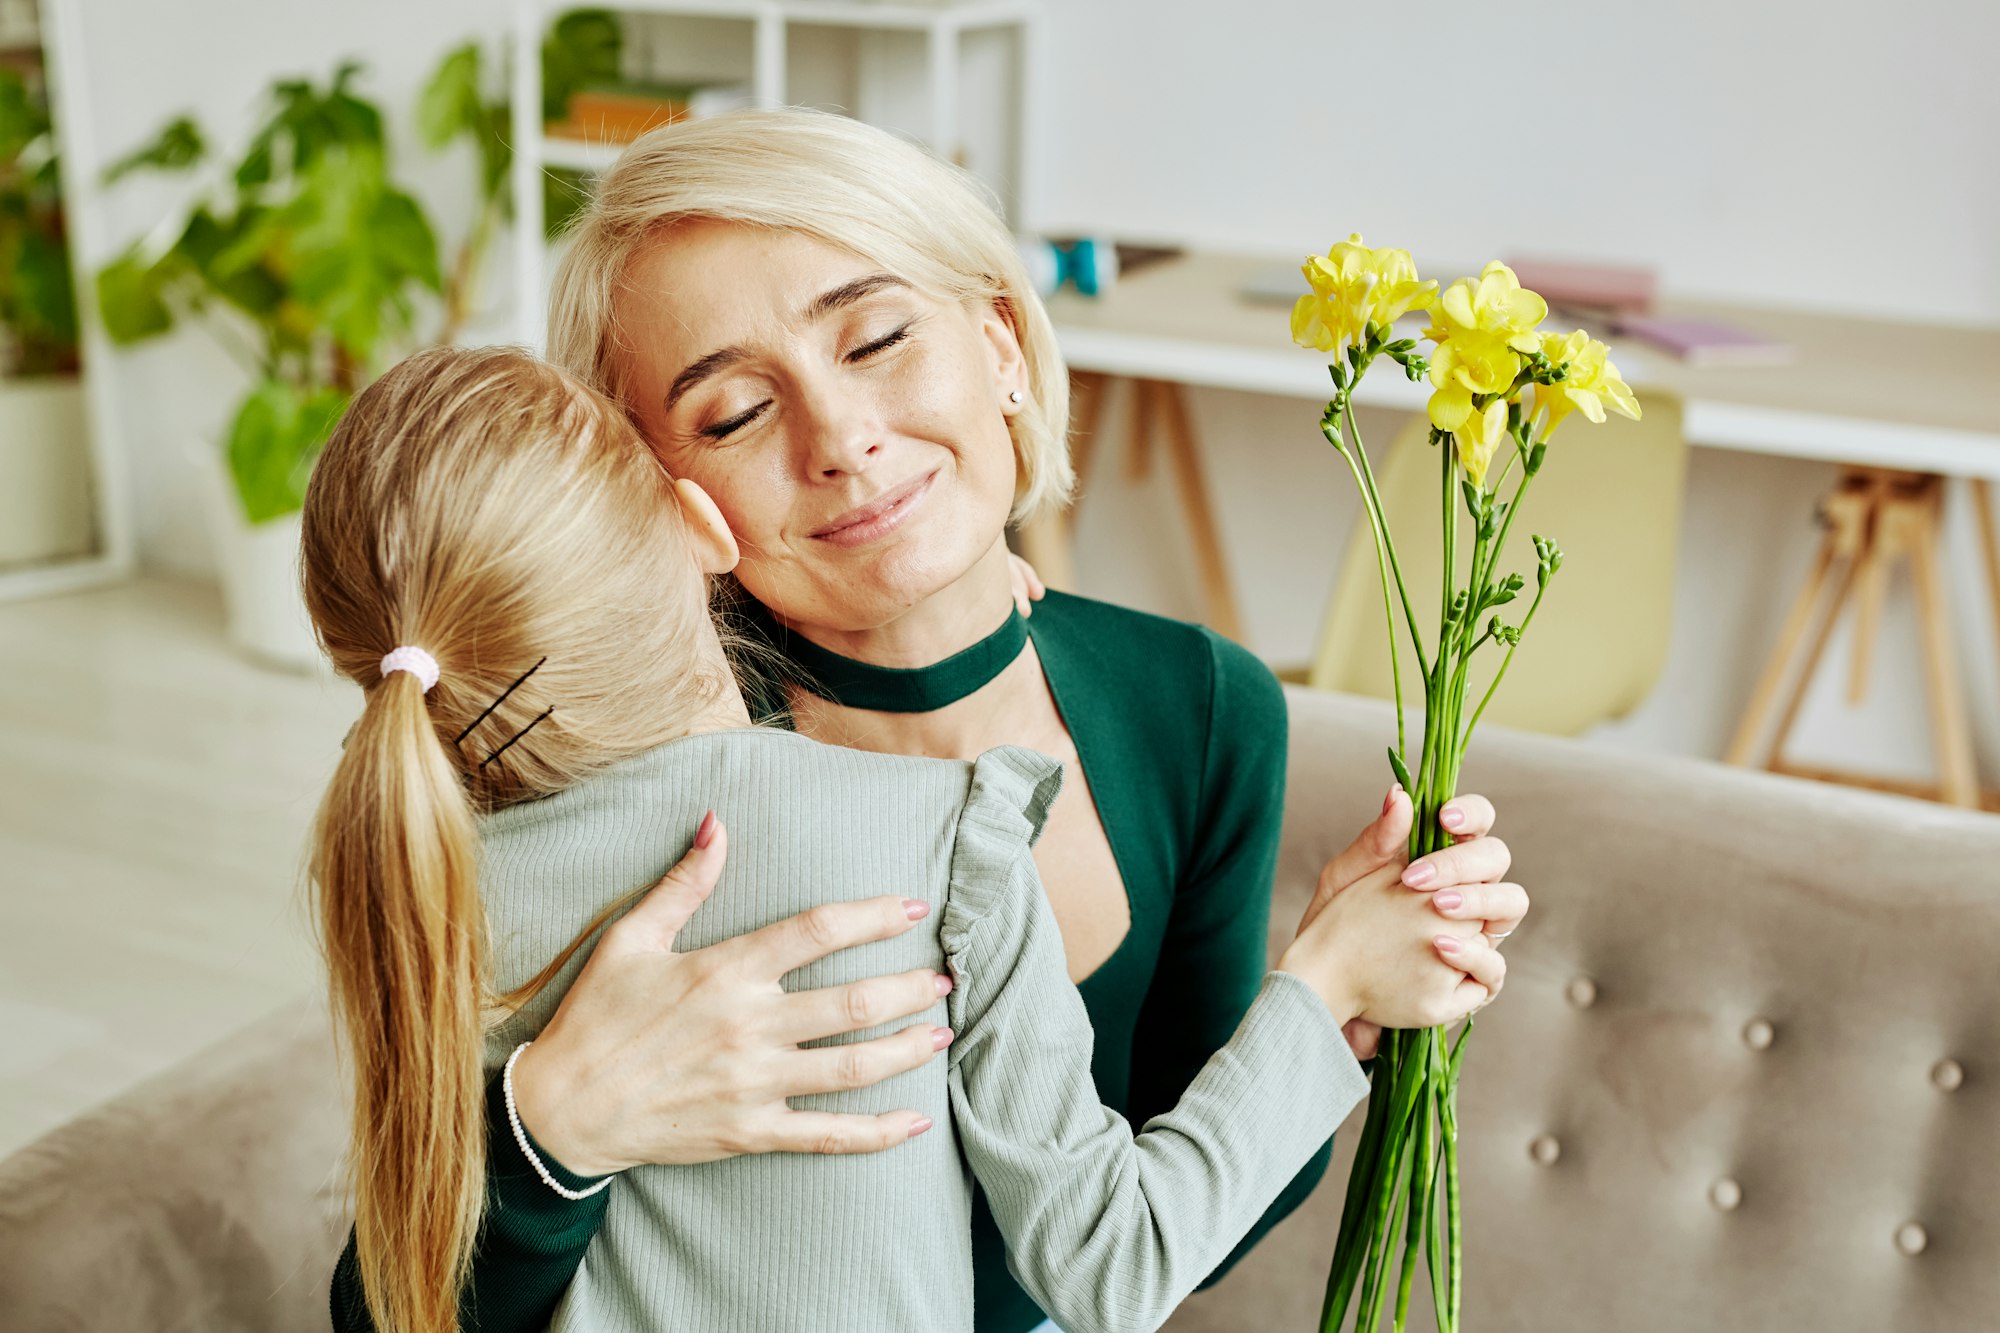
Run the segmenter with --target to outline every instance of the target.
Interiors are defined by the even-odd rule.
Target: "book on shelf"
[[[1632,316],[1617,320],[1613,327],[1618,336],[1636,339],[1670,353],[1689,366],[1766,366],[1784,364],[1795,359],[1796,349],[1790,344],[1738,325],[1711,319],[1665,316]]]
[[[1657,275],[1651,268],[1520,256],[1507,261],[1521,285],[1541,295],[1550,307],[1578,320],[1597,321],[1647,314],[1652,308],[1657,289]]]
[[[545,133],[550,137],[600,144],[626,144],[657,127],[685,118],[705,118],[752,105],[753,99],[748,83],[685,84],[681,85],[620,83],[587,86],[571,94],[564,119],[545,125]]]

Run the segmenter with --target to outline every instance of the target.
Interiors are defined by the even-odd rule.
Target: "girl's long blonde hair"
[[[1018,465],[1013,522],[1066,504],[1075,484],[1067,446],[1068,376],[1047,314],[1004,222],[969,175],[887,132],[844,116],[801,108],[735,112],[658,128],[634,142],[602,177],[566,235],[568,249],[553,278],[549,316],[550,359],[614,398],[624,399],[623,360],[632,353],[618,329],[618,301],[633,259],[681,219],[714,219],[807,234],[857,253],[939,297],[990,303],[1010,322],[1027,366],[1027,403],[1007,419]]]
[[[340,673],[362,686],[365,702],[318,813],[311,864],[331,987],[354,1078],[352,1165],[358,1258],[368,1302],[381,1333],[443,1333],[457,1328],[456,1302],[480,1224],[485,1175],[482,1034],[492,1008],[476,869],[475,812],[556,790],[599,768],[682,735],[727,683],[691,668],[697,636],[707,633],[705,594],[669,479],[620,410],[569,376],[514,349],[432,349],[400,364],[356,398],[317,463],[303,508],[304,597],[322,644]],[[429,652],[441,671],[428,693],[410,672],[380,673],[383,655],[406,644]]]

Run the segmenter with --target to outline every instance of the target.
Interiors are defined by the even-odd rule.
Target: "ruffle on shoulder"
[[[1041,833],[1064,780],[1062,763],[1027,747],[1001,746],[983,753],[974,763],[969,792],[959,817],[949,871],[949,888],[940,923],[940,940],[956,984],[947,1007],[954,1028],[962,1024],[969,969],[967,964],[981,921],[1006,909],[1013,895],[1024,892],[1017,869]],[[1039,892],[1039,880],[1031,877],[1027,886]]]

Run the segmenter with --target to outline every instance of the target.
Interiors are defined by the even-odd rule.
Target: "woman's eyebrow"
[[[834,311],[857,302],[878,291],[889,288],[912,289],[912,283],[885,271],[860,277],[824,292],[807,305],[801,314],[806,322],[814,321]],[[692,363],[674,378],[665,396],[663,409],[670,412],[681,398],[700,382],[746,359],[749,354],[745,348],[733,346],[710,353]]]
[[[724,370],[748,357],[748,351],[740,346],[732,346],[711,353],[692,363],[676,376],[665,395],[664,410],[670,412],[685,394],[703,380]]]
[[[897,276],[885,271],[861,277],[824,292],[810,303],[802,312],[805,321],[814,321],[837,309],[854,303],[879,290],[892,287],[910,289],[912,284]]]

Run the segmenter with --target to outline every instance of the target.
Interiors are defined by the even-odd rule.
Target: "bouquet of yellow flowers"
[[[1537,592],[1517,624],[1496,615],[1525,589],[1522,574],[1498,572],[1512,528],[1557,427],[1576,411],[1599,424],[1610,410],[1638,420],[1640,407],[1601,343],[1581,331],[1564,334],[1540,330],[1548,305],[1498,261],[1438,293],[1436,281],[1421,281],[1408,251],[1368,248],[1357,234],[1303,265],[1310,291],[1294,307],[1291,333],[1298,344],[1336,356],[1329,367],[1335,391],[1319,422],[1323,435],[1350,465],[1372,528],[1388,627],[1397,714],[1397,737],[1388,761],[1415,806],[1409,857],[1414,860],[1448,843],[1436,815],[1454,793],[1472,731],[1498,687],[1564,556],[1554,541],[1535,535]],[[1352,1171],[1322,1315],[1322,1333],[1337,1333],[1358,1297],[1357,1331],[1378,1328],[1395,1269],[1394,1329],[1404,1330],[1418,1259],[1426,1261],[1439,1333],[1457,1333],[1461,1303],[1456,1089],[1471,1018],[1451,1043],[1444,1028],[1382,1033],[1365,1124]],[[1396,363],[1412,381],[1430,380],[1430,442],[1440,448],[1444,558],[1435,637],[1427,643],[1351,409],[1353,391],[1374,363],[1382,357]],[[1410,764],[1397,629],[1400,610],[1424,689],[1422,746]],[[1506,653],[1489,687],[1467,719],[1468,665],[1489,642]],[[1420,355],[1418,338],[1392,338],[1396,322],[1415,310],[1429,313],[1430,356]],[[1470,530],[1470,554],[1460,555],[1461,526]],[[1501,492],[1517,466],[1520,473],[1510,497]]]

